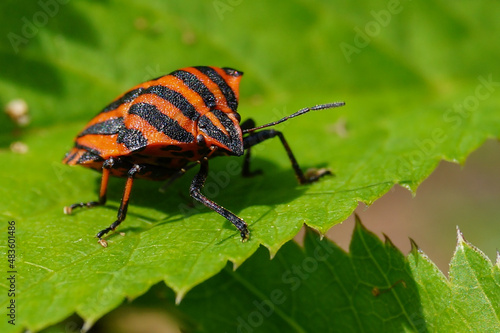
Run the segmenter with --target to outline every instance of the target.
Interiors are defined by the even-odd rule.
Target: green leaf
[[[499,312],[500,308],[500,267],[498,263],[494,266],[488,258],[473,246],[465,241],[459,231],[456,250],[450,266],[449,279],[445,277],[415,244],[410,254],[406,257],[387,240],[383,242],[361,225],[358,220],[348,254],[326,238],[322,240],[308,228],[303,247],[292,241],[284,245],[273,260],[269,260],[267,250],[262,247],[235,272],[228,264],[222,272],[193,289],[178,307],[174,306],[174,294],[163,285],[157,285],[153,289],[130,304],[124,305],[97,323],[97,327],[104,331],[116,331],[120,323],[127,320],[127,314],[132,313],[138,314],[138,321],[141,313],[158,313],[176,318],[179,326],[186,332],[331,332],[497,332],[500,328]]]
[[[449,281],[421,251],[413,251],[409,257],[410,264],[414,273],[415,280],[420,287],[420,294],[427,296],[422,298],[422,305],[430,331],[479,332],[497,332],[500,328],[500,261],[498,257],[495,265],[478,249],[466,241],[460,231],[458,231],[458,240],[454,256],[450,264]]]
[[[16,221],[18,286],[16,301],[24,307],[18,314],[16,327],[0,322],[1,332],[17,332],[26,327],[35,331],[77,312],[90,324],[120,304],[125,297],[135,298],[162,280],[182,298],[190,289],[223,269],[228,260],[239,266],[263,244],[274,255],[305,223],[323,233],[350,215],[359,202],[372,203],[397,183],[415,190],[442,159],[461,162],[488,138],[500,138],[500,124],[498,84],[500,47],[489,38],[500,30],[496,2],[450,5],[443,1],[432,4],[404,1],[390,17],[390,23],[375,20],[388,10],[386,1],[346,4],[318,0],[312,3],[245,2],[220,9],[215,2],[124,1],[58,3],[49,9],[38,2],[3,1],[0,9],[7,14],[0,24],[0,59],[3,65],[0,75],[0,104],[20,97],[28,103],[32,122],[27,128],[17,128],[3,112],[0,116],[0,217]],[[211,163],[212,174],[205,190],[212,198],[250,223],[251,240],[242,244],[234,227],[220,216],[196,205],[193,209],[187,191],[193,172],[178,181],[165,195],[156,194],[159,184],[138,181],[134,188],[128,216],[117,232],[108,238],[110,246],[104,250],[95,241],[94,234],[114,221],[124,182],[114,178],[109,185],[109,205],[64,216],[61,208],[71,203],[96,199],[100,175],[81,168],[70,168],[59,163],[78,131],[109,101],[138,82],[187,66],[201,64],[235,67],[245,72],[241,88],[240,113],[262,124],[306,106],[345,99],[347,107],[302,116],[276,127],[283,131],[303,169],[328,166],[336,174],[310,186],[297,186],[287,156],[279,142],[267,142],[254,149],[253,168],[264,170],[264,174],[247,180],[236,175],[241,163],[225,157]],[[18,155],[8,148],[13,141],[25,142],[30,151]],[[9,303],[5,284],[0,287],[0,308]],[[362,37],[358,33],[378,24],[380,32]],[[357,50],[347,55],[343,42]]]
[[[289,242],[283,247],[272,261],[266,259],[267,251],[262,248],[235,272],[229,266],[220,274],[194,289],[180,305],[180,309],[198,321],[200,331],[281,332],[287,331],[302,332],[393,332],[425,330],[425,322],[419,302],[418,287],[413,280],[411,270],[404,256],[390,242],[382,243],[375,235],[368,232],[359,224],[354,232],[348,254],[327,239],[320,240],[312,231],[306,234],[304,248],[300,248],[295,242]],[[195,316],[206,312],[207,316]],[[210,312],[209,307],[218,309]],[[374,294],[375,290],[379,291],[378,296]]]

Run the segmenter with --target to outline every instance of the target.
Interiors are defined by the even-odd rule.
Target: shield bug
[[[283,145],[300,184],[312,183],[330,172],[323,169],[308,174],[303,173],[282,133],[273,129],[264,129],[308,112],[342,106],[343,102],[325,104],[303,109],[272,123],[256,127],[251,119],[240,124],[241,117],[238,112],[239,84],[243,73],[235,69],[199,66],[180,69],[169,74],[137,85],[113,101],[88,123],[75,139],[74,146],[66,155],[62,162],[71,165],[80,165],[103,172],[98,200],[73,204],[64,208],[64,213],[69,214],[77,207],[92,207],[105,204],[108,180],[110,176],[126,178],[125,189],[119,208],[116,221],[95,235],[101,244],[106,244],[102,237],[119,226],[126,216],[128,204],[134,179],[165,180],[169,183],[182,175],[190,168],[199,165],[199,169],[190,186],[190,196],[226,218],[239,230],[243,242],[250,236],[246,222],[228,210],[204,196],[201,191],[208,175],[209,159],[218,156],[243,156],[246,150],[242,171],[244,176],[252,175],[249,168],[250,147],[277,136]]]

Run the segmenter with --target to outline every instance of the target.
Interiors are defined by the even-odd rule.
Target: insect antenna
[[[330,103],[318,105],[311,107],[304,108],[277,121],[273,122],[263,125],[255,127],[250,129],[246,129],[242,130],[242,134],[247,133],[264,128],[276,125],[285,121],[289,119],[310,112],[308,111],[313,111],[326,109],[340,107],[345,105],[345,102],[333,102],[335,103]]]

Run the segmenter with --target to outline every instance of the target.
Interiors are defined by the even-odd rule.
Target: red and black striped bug
[[[193,198],[226,218],[239,230],[243,242],[249,237],[246,221],[204,196],[201,192],[208,174],[208,159],[221,155],[241,156],[247,151],[243,164],[243,176],[250,176],[249,165],[250,147],[277,136],[282,142],[300,184],[310,183],[329,173],[326,169],[310,174],[304,175],[282,133],[273,129],[259,130],[311,111],[343,106],[343,102],[325,104],[303,109],[277,121],[256,128],[252,119],[240,124],[241,118],[237,111],[240,79],[243,73],[234,69],[199,66],[184,68],[136,86],[116,99],[91,120],[75,139],[74,148],[66,154],[63,163],[88,167],[103,172],[98,201],[84,202],[65,207],[64,212],[69,215],[76,207],[92,207],[105,204],[109,176],[123,177],[127,179],[116,221],[96,234],[102,246],[107,246],[103,236],[116,228],[125,219],[132,186],[135,178],[155,180],[174,180],[196,165],[200,165],[200,169],[192,181],[189,192]]]

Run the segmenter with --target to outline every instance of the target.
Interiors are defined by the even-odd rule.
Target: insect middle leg
[[[247,150],[253,146],[271,138],[278,137],[283,145],[287,153],[297,178],[300,184],[307,184],[313,182],[326,175],[331,174],[329,170],[325,169],[321,169],[317,171],[310,174],[305,175],[301,169],[283,134],[279,131],[272,129],[267,130],[262,130],[258,132],[254,132],[243,138],[244,145],[244,149]],[[249,160],[245,159],[243,169],[248,171],[249,165],[248,167]]]
[[[133,184],[134,178],[137,172],[141,171],[141,165],[134,164],[127,174],[127,179],[125,187],[123,196],[119,207],[117,216],[117,220],[108,227],[104,229],[97,233],[96,237],[98,238],[100,243],[102,244],[102,237],[109,232],[115,230],[121,223],[126,217],[130,196]]]
[[[75,208],[80,208],[85,207],[89,208],[105,204],[107,200],[107,188],[110,174],[110,170],[113,166],[115,162],[113,158],[110,158],[103,163],[102,170],[102,175],[99,196],[98,201],[82,202],[73,204],[69,206],[64,206],[64,213],[70,215]]]
[[[190,187],[190,195],[195,199],[209,208],[215,211],[228,220],[240,231],[241,239],[243,242],[247,240],[249,236],[249,233],[247,225],[245,221],[228,210],[212,201],[202,194],[201,191],[205,183],[206,179],[208,175],[208,161],[205,159],[200,161],[200,170],[193,180]]]

